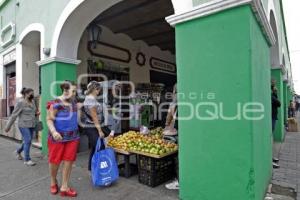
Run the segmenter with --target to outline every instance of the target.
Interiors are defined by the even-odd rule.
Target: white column
[[[22,90],[23,86],[23,81],[22,83],[23,77],[23,67],[22,65],[23,61],[22,46],[21,44],[17,44],[16,47],[16,98],[21,97],[20,91]]]
[[[4,82],[5,78],[4,77],[5,71],[3,63],[3,57],[1,54],[0,59],[0,90],[1,90],[3,91],[0,91],[1,95],[0,94],[0,99],[4,99],[6,95],[5,94],[5,88],[4,88],[6,84],[4,83],[5,81]]]

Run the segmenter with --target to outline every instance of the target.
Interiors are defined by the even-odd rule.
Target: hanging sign
[[[176,73],[176,65],[173,63],[166,61],[153,57],[151,57],[150,60],[150,64],[151,68],[160,70],[168,72]]]
[[[91,55],[101,58],[103,58],[116,61],[121,62],[129,63],[131,60],[131,56],[132,56],[129,50],[115,45],[104,42],[98,41],[95,49],[94,47],[93,49],[92,42],[89,42],[88,45],[88,51],[89,51]]]

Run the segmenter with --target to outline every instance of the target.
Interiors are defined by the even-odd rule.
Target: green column
[[[275,141],[280,142],[282,142],[284,139],[284,114],[285,110],[284,99],[284,91],[283,80],[282,69],[280,68],[276,69],[272,69],[272,78],[276,80],[276,88],[278,89],[278,93],[277,93],[279,101],[280,101],[282,105],[281,106],[278,110],[278,120],[276,123],[275,131],[274,136]]]
[[[194,108],[196,114],[189,120],[179,120],[180,142],[179,146],[180,192],[180,199],[185,200],[262,200],[271,176],[271,103],[270,83],[271,77],[269,55],[269,47],[253,13],[250,6],[243,6],[176,25],[176,55],[178,70],[178,92],[183,94],[179,100],[179,117],[189,116]],[[244,117],[234,120],[227,119],[223,116],[230,117],[237,116],[239,104],[244,106],[252,102],[258,102],[264,109],[263,114],[259,113],[250,116],[263,116],[260,120],[249,120]],[[198,98],[188,98],[190,93],[197,94]],[[213,119],[202,119],[204,117]],[[192,105],[192,108],[186,104]]]
[[[288,105],[291,99],[292,101],[293,99],[293,92],[290,86],[288,86]]]
[[[287,122],[288,112],[288,100],[287,89],[288,91],[287,81],[283,81],[283,98],[284,104],[283,102],[284,112],[284,120],[285,124]]]
[[[44,129],[42,133],[42,151],[45,155],[47,152],[47,145],[48,129],[46,125],[46,105],[48,101],[54,99],[54,97],[50,94],[52,93],[57,96],[61,94],[61,91],[59,87],[59,81],[70,80],[75,81],[77,76],[76,64],[71,64],[59,62],[52,62],[41,66],[41,85],[42,89],[41,98],[41,110],[42,120],[44,125]],[[51,87],[53,83],[54,85],[51,92]]]

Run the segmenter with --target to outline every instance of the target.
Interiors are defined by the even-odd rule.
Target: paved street
[[[58,196],[52,196],[49,192],[49,176],[48,172],[47,159],[42,157],[38,149],[33,149],[31,158],[39,164],[37,166],[31,167],[24,166],[23,162],[15,159],[13,152],[19,144],[11,140],[1,137],[0,138],[0,200],[35,200],[62,199]],[[121,178],[116,184],[108,188],[96,188],[92,187],[86,167],[87,157],[86,153],[79,154],[79,156],[72,174],[72,187],[76,188],[79,194],[77,199],[84,200],[90,199],[129,200],[151,200],[155,199],[166,200],[178,200],[178,191],[169,191],[165,189],[163,185],[154,189],[140,184],[138,182],[137,177],[135,177],[128,179]]]
[[[32,148],[32,158],[39,164],[34,167],[26,167],[22,162],[15,159],[13,152],[19,144],[16,142],[0,136],[0,200],[17,200],[21,199],[28,200],[55,199],[62,199],[58,196],[53,196],[48,192],[49,184],[49,176],[48,172],[47,159],[41,155],[40,150]],[[79,194],[78,198],[83,200],[90,199],[129,200],[151,200],[155,199],[164,200],[178,200],[178,192],[166,190],[163,185],[156,188],[152,188],[139,184],[136,176],[129,179],[121,178],[114,186],[107,188],[94,188],[91,184],[86,166],[87,158],[87,153],[80,153],[72,174],[72,186],[78,190]],[[300,200],[300,133],[293,133],[287,132],[285,141],[280,147],[279,155],[281,168],[273,171],[272,188],[273,195],[272,196],[274,200],[291,200],[295,199]]]
[[[272,178],[273,189],[280,193],[289,193],[289,195],[293,195],[294,190],[297,194],[297,200],[300,200],[300,133],[287,132],[286,136],[285,141],[281,146],[279,155],[280,161],[280,169],[275,169],[273,173],[273,180]],[[277,186],[283,187],[281,188]]]

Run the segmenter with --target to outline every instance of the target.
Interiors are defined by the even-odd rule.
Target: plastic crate
[[[170,180],[175,177],[175,158],[178,156],[175,154],[160,159],[148,157],[146,156],[138,155],[138,176],[139,182],[143,184],[151,187],[155,187]]]

